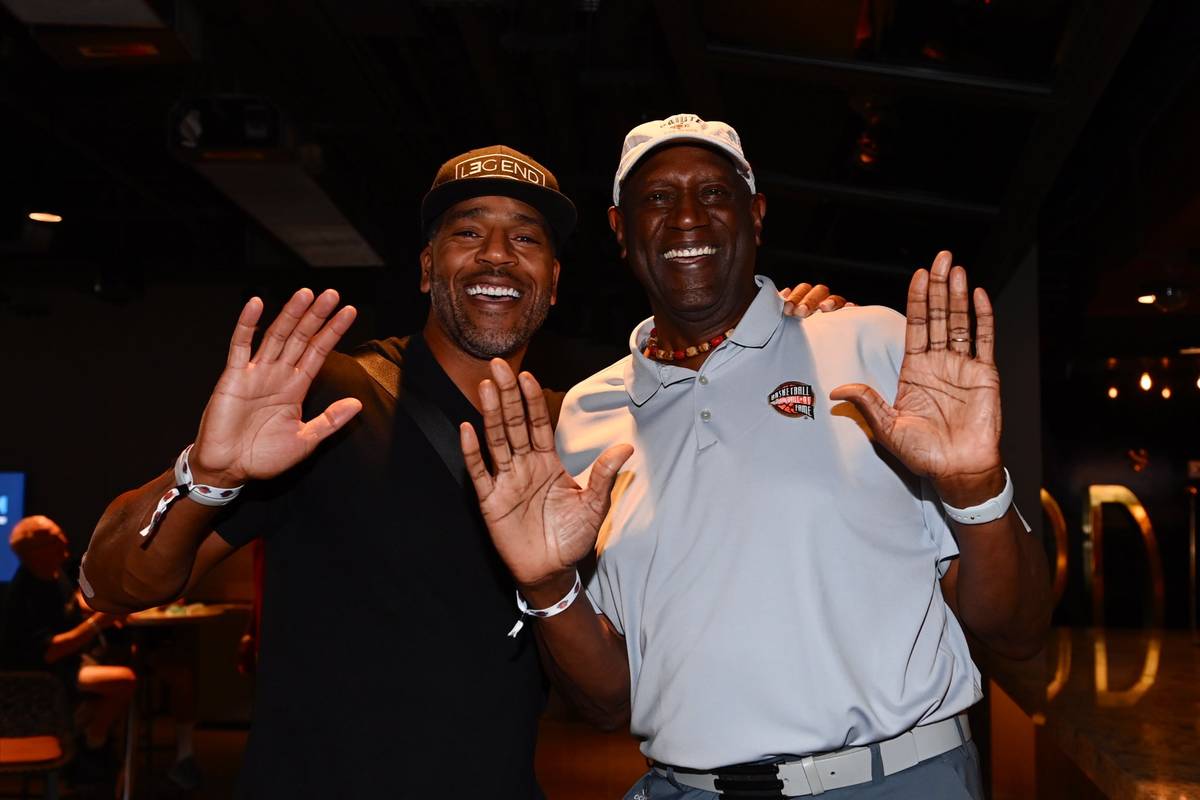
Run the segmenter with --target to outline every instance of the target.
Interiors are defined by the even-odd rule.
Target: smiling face
[[[559,265],[546,221],[532,206],[515,199],[498,196],[484,196],[461,201],[448,209],[421,255],[422,277],[421,290],[430,294],[432,311],[427,334],[447,337],[461,350],[477,358],[507,357],[524,348],[555,302]]]
[[[734,326],[757,292],[753,279],[756,250],[761,234],[766,198],[752,193],[729,159],[706,148],[689,144],[664,147],[648,156],[622,184],[620,208],[609,209],[610,223],[626,258],[647,293],[655,314],[656,325],[665,332],[706,337]]]

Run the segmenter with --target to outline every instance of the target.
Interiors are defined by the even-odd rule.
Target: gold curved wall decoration
[[[1162,644],[1161,635],[1156,631],[1151,634],[1147,644],[1147,649],[1140,675],[1131,688],[1120,690],[1108,690],[1108,671],[1106,642],[1104,632],[1096,631],[1094,645],[1094,668],[1095,690],[1098,705],[1106,707],[1128,707],[1136,704],[1155,682],[1160,660]]]
[[[1157,540],[1147,513],[1141,502],[1128,487],[1121,485],[1092,484],[1088,488],[1088,509],[1084,516],[1084,571],[1085,583],[1091,587],[1093,613],[1092,624],[1098,627],[1104,624],[1103,520],[1102,505],[1109,503],[1124,505],[1138,525],[1146,553],[1151,583],[1152,605],[1152,624],[1161,628],[1164,620],[1164,582]]]
[[[1054,537],[1056,550],[1055,557],[1053,588],[1054,605],[1056,608],[1065,591],[1068,575],[1068,542],[1066,521],[1060,506],[1052,495],[1043,487],[1040,491],[1040,497],[1043,510],[1049,520]]]
[[[1046,696],[1047,702],[1051,701],[1059,694],[1069,678],[1071,667],[1072,647],[1071,630],[1067,628],[1060,628],[1057,632],[1056,664],[1054,677],[1046,689]]]

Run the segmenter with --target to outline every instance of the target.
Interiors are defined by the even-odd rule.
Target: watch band
[[[1004,468],[1005,485],[999,494],[980,504],[965,508],[954,507],[944,502],[942,504],[948,517],[954,521],[966,525],[974,525],[987,523],[999,519],[1005,515],[1012,504],[1014,492],[1009,472]]]

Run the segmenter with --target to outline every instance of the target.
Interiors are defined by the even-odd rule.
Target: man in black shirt
[[[511,578],[490,543],[462,465],[455,424],[466,420],[479,428],[479,386],[496,356],[518,370],[529,340],[554,302],[560,265],[555,252],[575,224],[575,209],[550,172],[531,158],[503,146],[463,153],[443,165],[421,207],[428,243],[420,254],[422,290],[431,294],[431,311],[420,335],[372,343],[354,357],[332,351],[356,314],[352,306],[337,310],[338,293],[299,291],[289,300],[252,356],[252,340],[263,302],[251,298],[240,315],[224,371],[204,412],[195,442],[164,475],[114,501],[98,525],[81,572],[81,585],[100,609],[129,610],[169,601],[225,554],[257,536],[265,542],[264,598],[254,720],[238,790],[241,797],[445,797],[476,793],[523,800],[540,796],[533,774],[533,750],[544,688],[535,647],[528,636],[505,636],[518,617]]]
[[[444,164],[422,206],[429,243],[421,253],[422,289],[432,295],[431,312],[421,334],[369,345],[391,369],[373,377],[356,358],[331,351],[356,315],[352,306],[338,310],[338,293],[299,291],[289,300],[252,357],[250,345],[263,303],[250,299],[238,320],[226,367],[204,413],[195,443],[174,469],[114,502],[100,522],[87,554],[80,582],[99,608],[130,610],[170,600],[197,574],[255,536],[265,541],[264,603],[254,720],[238,790],[242,797],[448,796],[468,786],[500,798],[537,798],[532,755],[544,688],[535,647],[529,637],[505,637],[517,615],[510,580],[489,542],[463,474],[443,463],[433,441],[462,419],[479,423],[477,388],[494,356],[518,368],[528,342],[554,300],[559,268],[555,247],[574,227],[576,211],[544,166],[509,148],[493,147],[464,154]],[[237,504],[218,506],[233,489],[247,484]],[[434,417],[415,422],[413,403]],[[453,582],[446,583],[445,565],[454,564]]]

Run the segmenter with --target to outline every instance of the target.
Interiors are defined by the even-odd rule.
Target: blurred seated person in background
[[[87,607],[69,579],[65,578],[63,566],[69,555],[68,540],[60,527],[48,517],[37,515],[20,520],[10,534],[9,545],[21,563],[10,585],[4,618],[0,627],[0,668],[10,670],[49,671],[61,679],[73,704],[77,706],[76,719],[82,733],[81,775],[94,778],[115,766],[104,751],[113,723],[122,718],[135,692],[136,677],[128,667],[100,665],[97,661],[98,651],[106,644],[103,631],[121,623],[124,617],[94,611]]]

